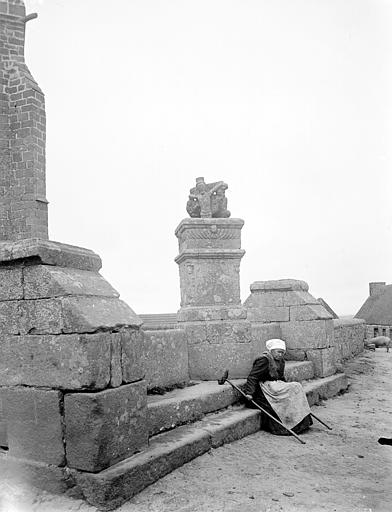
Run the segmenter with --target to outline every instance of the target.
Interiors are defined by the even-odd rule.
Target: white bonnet
[[[280,339],[271,339],[266,342],[266,347],[268,351],[270,351],[274,349],[278,349],[286,351],[286,345],[284,341]]]

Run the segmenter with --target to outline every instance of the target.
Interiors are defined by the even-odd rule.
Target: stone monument
[[[140,319],[98,272],[101,267],[101,259],[93,251],[48,240],[47,203],[45,196],[45,116],[44,96],[24,63],[25,22],[35,16],[26,17],[24,3],[20,0],[0,0],[1,82],[0,106],[1,110],[0,239],[0,444],[0,463],[2,474],[14,471],[18,477],[54,491],[64,491],[78,483],[83,487],[83,475],[98,472],[140,451],[148,442],[146,415],[146,388],[142,363],[143,336]]]
[[[247,310],[241,305],[239,272],[241,259],[245,252],[241,247],[241,230],[244,223],[243,219],[230,218],[225,193],[228,185],[221,181],[208,184],[201,177],[196,180],[196,187],[191,189],[186,209],[192,218],[182,220],[175,232],[179,242],[179,254],[175,260],[179,266],[181,294],[181,308],[178,312],[177,319],[185,331],[188,347],[190,377],[196,379],[217,379],[225,368],[230,368],[231,377],[244,377],[249,368],[249,358],[253,357],[251,342],[251,326],[247,319]]]

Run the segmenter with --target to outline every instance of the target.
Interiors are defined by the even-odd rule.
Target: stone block
[[[92,251],[84,248],[37,238],[32,238],[13,242],[0,242],[0,262],[8,262],[16,260],[32,259],[37,260],[43,264],[64,267],[76,268],[86,270],[97,271],[101,268],[102,264],[100,257]]]
[[[63,432],[61,411],[62,403],[62,393],[58,391],[49,391],[31,388],[0,388],[0,392],[2,396],[5,414],[7,421],[8,443],[10,456],[61,466],[65,464],[65,455],[63,439]]]
[[[186,397],[177,395],[173,397],[167,397],[160,400],[149,401],[148,408],[148,427],[150,436],[172,429],[180,425],[193,422],[202,418],[203,414],[200,399],[196,396],[192,396]]]
[[[240,306],[241,301],[240,296],[240,285],[239,278],[240,258],[243,252],[236,258],[231,258],[230,255],[223,252],[216,254],[209,253],[203,254],[197,252],[192,259],[190,255],[180,263],[181,301],[181,307],[220,306]]]
[[[67,450],[67,462],[69,467],[91,472],[97,472],[129,457],[146,446],[148,439],[147,423],[146,390],[145,380],[135,383],[121,386],[116,388],[94,393],[75,393],[67,394],[64,399],[65,429],[65,435]]]
[[[290,307],[263,307],[257,308],[248,308],[248,320],[252,322],[262,322],[266,323],[277,322],[286,322],[290,320]]]
[[[203,421],[203,427],[211,436],[211,444],[214,449],[226,443],[229,443],[259,431],[260,429],[260,412],[257,410],[249,409],[245,409],[241,407],[236,410],[231,410],[221,413],[218,418],[207,419]]]
[[[253,361],[255,357],[255,349],[253,343],[234,343],[213,345],[215,344],[203,344],[193,345],[188,347],[189,359],[189,371],[191,379],[202,380],[215,380],[221,378],[224,371],[229,368],[231,378],[246,378],[252,366]]]
[[[251,333],[253,342],[260,344],[260,350],[263,351],[265,350],[265,342],[270,339],[276,338],[280,338],[282,337],[280,325],[277,323],[253,323],[252,321],[251,328]]]
[[[207,307],[206,305],[202,307],[184,307],[179,310],[177,316],[177,322],[184,322],[207,321],[230,320],[245,320],[247,317],[247,311],[244,307],[214,306]]]
[[[26,266],[23,271],[24,295],[25,299],[50,298],[59,296],[76,295],[88,295],[116,298],[120,297],[117,291],[97,272],[46,265]]]
[[[313,363],[315,375],[318,377],[327,377],[334,374],[336,371],[335,350],[333,346],[328,348],[306,350],[307,359]]]
[[[305,305],[309,305],[311,304],[316,305],[320,305],[317,299],[313,297],[310,293],[303,291],[292,291],[290,292],[286,292],[282,293],[282,297],[283,305],[288,306]]]
[[[287,349],[286,352],[286,359],[287,361],[291,360],[296,361],[304,361],[306,358],[306,354],[305,350],[299,349]]]
[[[121,358],[122,372],[122,378],[123,382],[129,383],[137,381],[145,378],[144,353],[144,331],[137,329],[123,329],[119,334],[114,333],[113,338],[120,337],[122,360]]]
[[[112,333],[111,336],[112,340],[111,347],[110,372],[110,387],[119,387],[123,382],[122,354],[121,340],[121,336],[117,333]]]
[[[167,329],[165,330],[145,330],[144,345],[144,364],[146,372],[146,380],[148,389],[156,387],[167,387],[179,383],[186,383],[189,381],[188,364],[188,347],[183,329]]]
[[[333,318],[331,314],[321,305],[317,305],[313,304],[312,305],[306,304],[308,305],[294,306],[290,306],[290,321],[297,321],[320,320],[328,320]]]
[[[22,266],[17,266],[12,268],[0,267],[0,301],[5,301],[21,299],[23,298],[22,273]]]
[[[25,300],[19,302],[20,316],[20,323],[19,330],[21,334],[62,334],[64,324],[63,320],[61,299],[39,299],[37,300]]]
[[[63,332],[67,333],[84,332],[93,332],[98,330],[115,328],[119,330],[123,327],[140,327],[142,322],[132,309],[124,302],[118,299],[113,299],[101,297],[63,297],[61,299],[63,322]]]
[[[47,335],[24,335],[18,336],[6,335],[0,336],[0,385],[48,387],[62,389],[104,389],[108,384],[111,377],[110,361],[111,357],[111,334],[103,332],[95,334]]]
[[[333,320],[312,320],[310,321],[301,321],[285,322],[280,324],[282,334],[282,338],[286,341],[287,348],[291,350],[296,349],[310,349],[323,348],[333,346],[334,335],[333,334]]]
[[[20,301],[5,301],[0,303],[0,333],[9,334],[19,334],[21,327],[20,325],[21,319]]]
[[[244,321],[222,321],[220,322],[206,322],[206,339],[207,343],[216,345],[217,344],[244,343],[251,343],[251,326],[250,322]]]
[[[283,294],[279,293],[263,291],[263,292],[252,291],[249,297],[245,300],[244,305],[247,309],[258,309],[266,307],[281,307],[285,306],[283,299]]]
[[[196,323],[184,323],[183,326],[188,346],[201,344],[206,343],[207,337],[207,331],[206,322],[198,322]]]
[[[262,291],[273,292],[300,291],[304,291],[306,292],[309,290],[309,286],[305,281],[293,279],[282,279],[280,280],[256,281],[250,285],[251,292],[255,291],[258,292]]]

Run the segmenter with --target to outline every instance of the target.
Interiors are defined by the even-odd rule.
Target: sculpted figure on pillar
[[[190,217],[199,218],[225,218],[230,217],[230,211],[227,210],[227,199],[225,195],[225,191],[228,187],[228,185],[222,181],[206,184],[203,177],[198,177],[196,180],[196,186],[191,189],[190,192],[186,208]]]

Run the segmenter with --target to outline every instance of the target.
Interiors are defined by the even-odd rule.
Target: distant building
[[[318,302],[328,311],[333,318],[334,319],[339,319],[339,317],[335,312],[323,298],[317,298]]]
[[[369,285],[369,296],[355,316],[355,318],[365,319],[366,325],[366,337],[371,338],[377,336],[388,336],[392,338],[392,284],[388,285],[384,282],[371,282]]]

